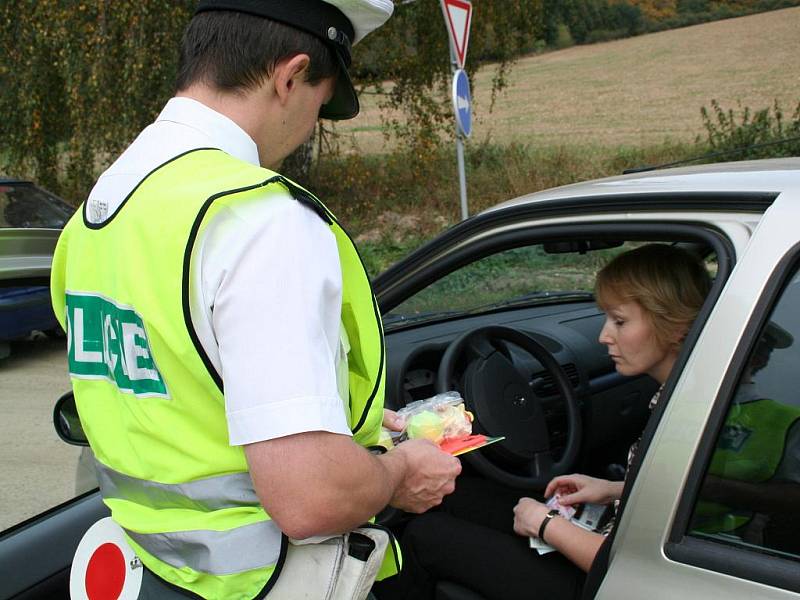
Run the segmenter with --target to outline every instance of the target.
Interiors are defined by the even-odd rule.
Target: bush
[[[618,30],[611,30],[601,29],[589,32],[589,33],[585,41],[588,44],[604,42],[622,38],[630,36],[626,30],[616,29]]]
[[[84,199],[98,174],[157,116],[162,105],[172,95],[180,37],[196,6],[197,0],[121,0],[97,2],[65,2],[61,0],[41,0],[21,2],[0,1],[0,136],[4,143],[0,158],[0,170],[36,180],[64,197]],[[383,108],[396,109],[408,116],[393,131],[409,145],[427,152],[430,145],[453,136],[451,104],[447,92],[452,77],[442,12],[438,2],[398,2],[395,16],[378,35],[371,36],[354,48],[354,81],[358,88],[385,92]],[[475,9],[468,62],[471,76],[490,58],[495,61],[491,83],[493,94],[503,89],[514,58],[534,49],[544,27],[541,0],[474,0]],[[299,156],[297,171],[302,172],[307,157]]]
[[[459,190],[453,148],[446,148],[434,157],[426,175],[422,177],[408,161],[409,156],[394,154],[370,157],[356,156],[324,159],[309,186],[333,211],[355,239],[370,274],[376,275],[421,244],[460,220]],[[500,202],[545,189],[621,173],[627,168],[662,164],[689,157],[695,150],[690,143],[666,143],[647,147],[561,146],[538,148],[518,143],[506,145],[494,144],[488,141],[472,143],[465,148],[469,211],[473,215]]]
[[[570,31],[570,27],[563,23],[559,23],[556,27],[555,38],[553,42],[553,46],[558,49],[561,49],[573,46],[575,42]]]
[[[739,112],[732,109],[723,110],[717,100],[711,100],[711,111],[704,106],[701,110],[703,125],[706,131],[705,139],[699,136],[696,143],[704,145],[712,152],[725,154],[719,160],[736,160],[793,156],[800,156],[800,101],[787,123],[781,108],[777,101],[770,107],[753,112],[749,107],[739,107]]]
[[[695,25],[708,22],[743,16],[800,5],[800,0],[756,0],[748,2],[717,2],[697,0],[689,0],[685,2],[679,2],[677,14],[668,18],[657,20],[649,20],[645,22],[644,29],[648,32],[662,31]]]
[[[709,0],[678,0],[677,7],[677,11],[679,14],[686,13],[698,13],[707,12],[709,9]]]
[[[569,41],[579,44],[599,42],[631,36],[646,32],[657,32],[719,20],[800,5],[800,0],[679,0],[675,2],[647,2],[642,0],[544,0],[545,41],[550,48],[562,48],[568,46],[564,32],[569,32]]]
[[[545,18],[545,39],[550,46],[558,48],[565,47],[563,35],[564,27],[569,32],[571,40],[579,44],[588,43],[638,34],[643,28],[643,19],[641,9],[629,3],[610,0],[544,0]]]
[[[0,116],[0,134],[5,151],[0,168],[18,176],[30,177],[62,196],[77,200],[84,198],[96,176],[158,113],[164,101],[172,95],[178,43],[183,28],[197,3],[193,0],[118,0],[114,2],[62,2],[58,0],[39,0],[35,2],[0,2]]]
[[[323,156],[312,171],[308,180],[301,182],[318,195],[355,236],[359,236],[377,228],[382,223],[381,216],[396,213],[420,216],[414,234],[429,237],[460,218],[459,189],[455,153],[452,146],[443,146],[423,160],[406,152],[369,155]],[[499,202],[539,190],[609,175],[619,174],[626,168],[668,162],[689,156],[693,151],[691,144],[673,143],[643,148],[567,145],[540,148],[518,143],[503,145],[486,141],[469,143],[465,149],[466,174],[470,215]]]

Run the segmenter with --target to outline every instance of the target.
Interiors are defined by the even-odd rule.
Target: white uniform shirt
[[[267,202],[243,202],[215,216],[195,245],[194,268],[190,276],[190,311],[201,344],[224,382],[226,410],[231,445],[241,445],[308,431],[323,431],[351,435],[341,400],[347,397],[347,340],[341,325],[341,271],[334,234],[315,212],[293,199],[288,192]],[[168,102],[156,121],[145,129],[132,144],[99,179],[86,202],[89,221],[104,222],[149,173],[172,158],[195,148],[217,148],[243,161],[258,165],[257,147],[253,140],[230,119],[194,100],[175,97]]]

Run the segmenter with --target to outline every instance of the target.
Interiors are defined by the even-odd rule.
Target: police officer
[[[426,441],[408,441],[385,455],[372,455],[364,447],[376,443],[381,423],[394,415],[384,412],[385,356],[380,317],[366,272],[351,241],[327,208],[315,196],[275,172],[282,160],[311,135],[318,117],[344,120],[358,114],[358,100],[347,72],[351,45],[384,23],[393,10],[391,0],[202,0],[183,37],[175,97],[97,182],[83,208],[65,228],[54,257],[52,287],[54,307],[68,333],[69,367],[81,419],[93,450],[103,499],[152,578],[205,598],[260,598],[279,579],[288,539],[347,532],[387,506],[423,513],[452,491],[461,463]]]
[[[800,492],[800,408],[784,399],[772,399],[760,390],[754,378],[756,374],[767,367],[773,351],[790,347],[794,342],[793,336],[776,322],[768,320],[758,340],[738,386],[726,419],[721,429],[692,522],[691,528],[707,533],[730,532],[753,544],[765,545],[765,531],[788,530],[790,522],[785,517],[795,511]],[[797,542],[793,540],[792,547],[797,550]]]

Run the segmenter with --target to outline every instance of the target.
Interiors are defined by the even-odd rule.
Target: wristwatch
[[[548,524],[555,516],[559,515],[559,511],[556,509],[551,509],[545,516],[540,525],[538,532],[538,538],[542,541],[546,543],[544,536],[545,529]]]

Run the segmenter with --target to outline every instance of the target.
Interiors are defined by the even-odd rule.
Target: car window
[[[0,183],[0,227],[21,228],[62,228],[75,210],[55,196],[29,183]]]
[[[91,456],[88,450],[68,445],[58,437],[53,425],[53,408],[58,397],[71,388],[66,364],[66,342],[62,336],[34,331],[29,333],[22,339],[0,340],[0,407],[2,411],[2,434],[0,444],[0,533],[96,487]],[[0,334],[5,331],[2,327],[2,312],[0,309]]]
[[[800,454],[800,313],[796,310],[800,299],[800,276],[796,271],[782,292],[747,359],[729,404],[724,422],[716,438],[714,450],[690,521],[689,535],[723,544],[737,546],[791,558],[800,558]]]
[[[629,243],[615,247],[581,252],[566,243],[538,244],[510,249],[487,256],[448,274],[407,299],[384,316],[385,323],[390,326],[393,322],[413,320],[430,316],[481,312],[521,303],[541,303],[591,299],[596,272],[614,256],[640,244]]]

